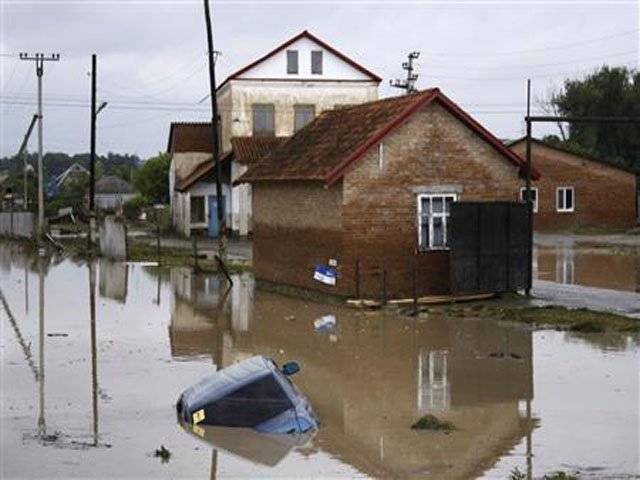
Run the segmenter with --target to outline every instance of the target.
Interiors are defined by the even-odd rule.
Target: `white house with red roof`
[[[217,93],[221,130],[222,156],[231,159],[230,178],[232,184],[249,166],[239,158],[247,155],[229,156],[233,149],[232,138],[261,137],[289,137],[325,110],[372,101],[378,99],[378,88],[381,78],[332,46],[305,30],[281,44],[261,57],[228,76],[218,87]],[[201,154],[211,152],[205,142],[189,142],[194,144],[195,152],[180,151],[180,166],[172,169],[172,205],[208,205],[207,195],[215,195],[215,185],[211,180],[211,172],[198,166],[209,157]],[[230,227],[236,234],[247,235],[252,229],[251,186],[246,183],[231,188],[230,211]],[[191,214],[185,209],[181,212],[174,212],[174,222],[181,226],[180,231],[190,234],[189,218],[180,218]],[[202,201],[190,199],[190,184],[199,184],[200,190],[194,197],[203,196]],[[201,190],[208,180],[210,192]],[[200,126],[193,124],[194,136],[199,136],[196,131]],[[190,178],[189,182],[180,182],[180,178]],[[197,178],[198,171],[202,172],[203,179]],[[206,228],[201,221],[196,228]],[[210,236],[216,230],[207,228]]]

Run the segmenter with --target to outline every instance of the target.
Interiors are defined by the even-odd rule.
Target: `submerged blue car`
[[[304,433],[318,428],[319,422],[308,400],[295,386],[288,377],[298,371],[299,367],[294,362],[285,364],[281,370],[272,359],[262,356],[255,356],[227,367],[206,378],[183,392],[176,405],[178,417],[181,422],[194,425],[208,425],[251,428],[261,433]]]

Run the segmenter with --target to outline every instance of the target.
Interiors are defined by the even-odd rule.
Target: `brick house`
[[[581,228],[599,228],[626,229],[634,227],[637,223],[637,188],[636,173],[623,167],[610,164],[585,155],[578,155],[560,147],[552,146],[534,138],[532,144],[532,163],[542,176],[533,184],[534,200],[534,229],[542,231],[569,231]],[[522,138],[507,145],[524,159],[526,155],[526,139]]]
[[[324,112],[311,123],[248,170],[238,181],[252,183],[254,220],[254,266],[257,279],[346,296],[354,295],[356,270],[360,271],[360,293],[365,296],[379,296],[381,277],[366,272],[385,269],[388,297],[408,296],[412,291],[411,272],[415,265],[419,270],[418,285],[419,294],[449,292],[449,253],[447,247],[447,220],[450,201],[514,201],[521,185],[524,161],[436,88],[417,93]],[[313,279],[315,265],[328,263],[330,258],[337,261],[340,276],[334,286],[325,285]]]

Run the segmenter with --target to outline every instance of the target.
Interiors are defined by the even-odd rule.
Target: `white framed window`
[[[538,212],[538,188],[536,187],[531,187],[531,191],[533,207],[533,212],[536,213]],[[527,188],[523,187],[520,190],[520,201],[522,202],[526,202],[526,189]]]
[[[417,196],[418,218],[418,244],[420,250],[427,250],[448,249],[448,221],[450,214],[451,204],[457,200],[457,195],[452,193],[420,194]]]
[[[566,186],[556,188],[556,208],[558,212],[574,212],[575,208],[575,192],[574,187]]]

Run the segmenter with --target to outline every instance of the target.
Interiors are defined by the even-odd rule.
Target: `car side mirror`
[[[281,370],[284,375],[289,376],[293,375],[299,372],[300,371],[300,367],[298,363],[296,362],[287,362],[282,366],[282,370]]]

